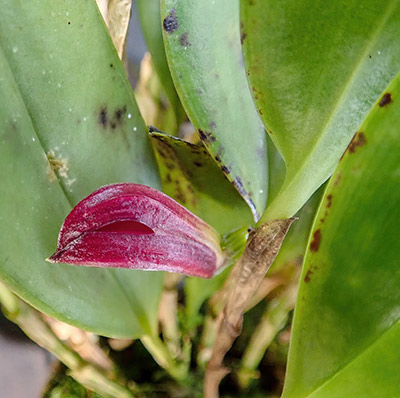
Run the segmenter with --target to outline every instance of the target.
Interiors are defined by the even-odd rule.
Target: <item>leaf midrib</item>
[[[314,154],[317,150],[325,137],[328,129],[343,104],[343,101],[351,89],[355,80],[357,79],[359,70],[363,67],[364,61],[370,50],[376,43],[379,34],[390,16],[393,9],[396,4],[395,0],[387,3],[388,4],[385,12],[376,26],[374,33],[370,36],[370,40],[368,40],[364,49],[360,54],[359,59],[357,62],[356,66],[351,73],[345,83],[335,106],[329,114],[323,127],[320,131],[322,132],[312,146],[312,150],[308,152],[308,156],[306,156],[300,166],[295,169],[299,171],[293,176],[289,182],[285,181],[281,192],[291,186],[298,177],[299,175],[304,174],[304,171],[308,166],[310,164]],[[281,195],[278,193],[277,197]]]

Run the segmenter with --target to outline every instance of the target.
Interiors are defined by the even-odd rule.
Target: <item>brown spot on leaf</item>
[[[311,279],[311,274],[312,276],[313,272],[311,268],[309,269],[308,270],[304,278],[304,282],[306,283],[309,283]]]
[[[221,163],[222,160],[221,159],[219,155],[217,154],[215,157],[216,162]]]
[[[178,21],[176,15],[176,10],[174,9],[172,9],[169,14],[163,21],[163,27],[164,31],[170,34],[176,31],[179,27]]]
[[[191,44],[189,40],[189,36],[188,32],[185,32],[181,34],[179,38],[179,41],[182,46],[187,47],[191,46]]]
[[[365,135],[361,132],[360,132],[356,134],[349,146],[349,151],[350,153],[354,153],[358,147],[360,147],[366,144],[367,141]]]
[[[379,103],[379,107],[383,107],[391,103],[392,101],[391,94],[389,93],[385,93],[381,99]]]
[[[215,129],[216,127],[216,123],[213,121],[212,120],[209,124],[210,128]]]
[[[341,161],[344,156],[346,152],[352,153],[351,154],[356,152],[357,148],[362,146],[366,144],[367,142],[367,140],[363,132],[357,132],[353,137],[351,141],[345,151],[342,155],[340,159]]]
[[[247,36],[245,32],[242,32],[241,35],[241,39],[240,37],[241,42],[242,46],[246,37]]]
[[[335,181],[334,182],[334,186],[336,186],[340,183],[342,176],[340,172],[337,176]]]
[[[310,245],[310,250],[314,252],[317,252],[319,249],[320,244],[321,240],[321,231],[322,230],[318,229],[314,232],[313,237],[313,239]]]
[[[224,165],[223,166],[222,164],[221,169],[224,173],[229,174],[231,172],[230,168]]]
[[[216,139],[210,132],[204,131],[200,129],[198,129],[199,133],[199,135],[201,139],[204,143],[210,142],[211,143],[216,141]]]
[[[204,165],[202,163],[198,161],[194,161],[195,166],[197,167],[201,167]]]
[[[309,269],[308,269],[306,274],[304,278],[304,282],[307,283],[309,283],[311,279],[311,277],[318,268],[317,266],[310,265]]]
[[[127,110],[125,105],[124,107],[117,109],[116,110],[114,115],[116,120],[118,121],[122,121],[121,120],[125,114]]]
[[[99,114],[98,118],[99,122],[102,126],[104,128],[108,127],[107,126],[108,118],[107,113],[107,109],[103,107],[100,111]]]
[[[332,194],[329,194],[327,197],[327,203],[326,207],[329,208],[331,207],[332,203]]]

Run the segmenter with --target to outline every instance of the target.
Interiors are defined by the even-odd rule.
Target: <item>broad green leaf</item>
[[[248,77],[256,105],[273,141],[282,155],[287,167],[285,181],[261,220],[285,218],[296,213],[318,187],[331,175],[340,157],[357,129],[382,91],[400,70],[400,3],[396,0],[370,0],[361,2],[357,0],[326,1],[322,0],[277,1],[269,0],[241,0],[241,11],[243,48]]]
[[[185,119],[185,114],[174,86],[169,69],[165,53],[161,27],[160,4],[160,0],[138,0],[137,5],[138,13],[142,30],[146,43],[148,49],[151,55],[154,67],[167,96],[170,104],[174,111],[175,117],[175,125],[174,130],[178,130],[180,123]],[[164,128],[164,126],[157,126],[160,128]]]
[[[163,186],[163,191],[208,223],[222,235],[241,227],[251,225],[252,220],[251,212],[242,198],[227,179],[204,148],[161,133],[151,133],[152,141],[157,154]]]
[[[27,2],[4,0],[0,17],[0,141],[0,200],[1,204],[0,277],[19,295],[36,308],[56,318],[103,335],[126,337],[136,337],[153,331],[157,324],[157,309],[162,283],[162,274],[117,270],[91,269],[49,264],[44,261],[56,248],[58,231],[66,215],[77,202],[100,186],[114,182],[132,181],[158,187],[159,179],[149,140],[127,79],[94,1],[76,2],[72,0],[54,3],[50,0],[35,0]]]
[[[295,313],[286,384],[283,396],[287,398],[337,398],[342,397],[397,398],[399,394],[400,353],[399,349],[400,335],[400,276],[398,247],[400,215],[399,207],[400,195],[400,75],[389,87],[364,122],[349,146],[342,160],[330,181],[314,224],[302,275]]]
[[[212,1],[180,0],[161,0],[161,14],[163,22],[163,33],[167,57],[174,82],[183,105],[191,121],[199,133],[204,143],[221,168],[248,204],[257,220],[264,210],[267,198],[268,180],[266,134],[253,103],[244,71],[240,42],[239,19],[239,2],[228,0]]]

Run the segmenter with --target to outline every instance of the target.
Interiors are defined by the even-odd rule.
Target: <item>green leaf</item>
[[[270,0],[241,0],[242,36],[244,40],[244,56],[254,100],[271,138],[281,153],[287,167],[285,181],[261,220],[286,218],[295,214],[311,195],[333,172],[341,155],[359,126],[382,91],[400,70],[400,42],[398,38],[400,31],[400,3],[394,0],[383,2],[379,0],[360,1],[356,0],[341,0],[328,2],[323,0],[276,1]]]
[[[160,4],[160,0],[138,0],[137,3],[138,14],[142,30],[146,43],[148,49],[151,55],[153,64],[160,81],[164,89],[175,115],[175,131],[179,128],[180,123],[184,120],[185,114],[174,86],[169,69],[165,53],[161,27]]]
[[[0,190],[1,204],[0,277],[19,295],[36,308],[56,318],[103,335],[125,337],[136,337],[153,331],[157,324],[157,311],[163,276],[159,273],[146,273],[137,271],[94,269],[49,264],[44,260],[55,250],[59,228],[72,206],[99,186],[114,182],[130,181],[159,187],[159,178],[146,129],[139,113],[129,84],[94,1],[76,2],[72,0],[54,3],[50,0],[22,2],[5,0],[0,17],[0,102],[0,179],[2,183]]]
[[[239,19],[239,4],[230,0],[201,2],[196,0],[179,1],[175,0],[161,0],[161,14],[163,21],[165,49],[171,72],[177,91],[190,119],[206,146],[221,168],[251,208],[255,219],[264,211],[267,199],[268,177],[266,139],[266,134],[253,103],[244,71],[240,42]]]
[[[398,76],[372,110],[354,138],[330,181],[314,224],[302,276],[295,313],[286,384],[283,396],[287,398],[336,398],[343,397],[394,398],[399,396],[400,349],[400,292],[399,288],[400,278],[398,244],[400,217],[399,207],[400,195],[400,138],[399,134],[400,116],[400,76]]]
[[[152,141],[157,154],[163,186],[163,191],[208,223],[222,235],[244,226],[249,226],[252,222],[251,212],[242,198],[227,179],[204,148],[161,133],[151,133]]]
[[[318,207],[321,201],[324,187],[320,187],[313,195],[297,214],[298,220],[294,222],[286,236],[279,252],[267,275],[267,277],[276,272],[279,271],[290,268],[291,265],[295,265],[301,267],[307,247],[308,239]]]

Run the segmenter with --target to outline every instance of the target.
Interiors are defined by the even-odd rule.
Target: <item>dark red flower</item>
[[[64,222],[59,235],[57,251],[47,260],[54,263],[63,263],[86,266],[123,268],[149,270],[160,270],[207,278],[212,277],[224,262],[224,256],[221,250],[219,237],[214,229],[168,196],[156,190],[143,185],[126,183],[104,186],[84,199],[73,209]]]

